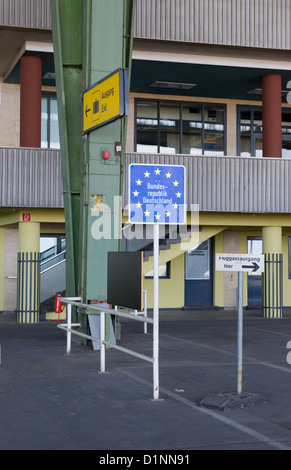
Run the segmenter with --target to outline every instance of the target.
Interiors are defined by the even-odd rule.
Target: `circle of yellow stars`
[[[162,170],[158,168],[154,171],[156,175],[160,175]],[[136,189],[133,193],[134,197],[138,197],[140,193]],[[165,176],[169,180],[172,176],[172,174],[168,171]],[[181,198],[182,194],[179,190],[176,194],[175,192],[177,198]],[[144,174],[145,178],[149,178],[150,174],[147,170]],[[136,182],[137,186],[141,186],[142,182],[139,178]],[[179,183],[176,179],[173,183],[174,187],[178,187]],[[148,210],[144,211],[144,214],[147,218],[150,214],[150,213]],[[156,215],[155,213],[155,219],[158,220],[160,219],[161,215],[157,213]],[[137,202],[136,205],[137,208],[141,208],[142,204],[139,202]],[[169,218],[172,212],[168,211],[167,211],[165,215]],[[178,207],[179,207],[177,203],[174,203],[173,206],[174,209],[178,209]]]

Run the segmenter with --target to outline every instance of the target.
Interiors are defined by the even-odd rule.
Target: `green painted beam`
[[[121,142],[124,156],[125,146],[126,119],[122,118],[90,132],[85,138],[84,180],[82,185],[84,192],[83,207],[82,214],[83,237],[82,276],[82,296],[87,301],[105,299],[107,295],[107,252],[112,251],[118,251],[120,246],[121,212],[120,200],[122,179],[122,169],[123,156],[115,156],[115,142]],[[84,33],[85,41],[85,63],[83,81],[88,88],[119,68],[127,68],[130,73],[131,63],[135,0],[86,0],[85,5],[86,17],[84,23],[87,27]],[[108,160],[103,160],[103,150],[109,150],[110,156]],[[102,210],[98,211],[95,203],[98,199],[101,203]]]
[[[125,149],[125,137],[127,121],[125,117],[82,136],[82,94],[86,89],[118,68],[128,68],[130,77],[133,30],[135,11],[135,0],[51,0],[52,21],[60,132],[61,154],[67,242],[67,296],[81,295],[84,302],[106,297],[107,289],[107,252],[119,250],[120,240],[116,233],[121,229],[121,207],[118,203],[121,194],[122,176],[122,167]],[[107,210],[99,213],[91,209],[98,196]],[[122,156],[115,156],[115,142],[122,142]],[[103,160],[102,155],[105,149],[111,153],[108,161]],[[111,234],[107,235],[108,225],[111,229]],[[110,222],[105,228],[105,219]]]
[[[83,150],[81,134],[82,130],[82,108],[80,99],[82,91],[83,37],[83,0],[51,0],[52,23],[57,92],[60,135],[61,158],[66,229],[67,247],[67,281],[66,296],[78,296],[79,239],[81,167]]]

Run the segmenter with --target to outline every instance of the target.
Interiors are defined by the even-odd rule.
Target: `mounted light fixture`
[[[246,92],[247,94],[258,95],[262,95],[262,88],[255,88]],[[287,90],[282,90],[282,94],[283,96],[287,94]]]
[[[247,91],[247,94],[261,95],[262,93],[262,88],[254,88],[254,89]]]
[[[54,72],[48,72],[44,74],[43,77],[44,79],[55,80],[56,76]]]
[[[161,88],[176,89],[183,89],[188,90],[198,85],[194,83],[170,82],[166,81],[159,81],[159,80],[150,84],[151,87]]]

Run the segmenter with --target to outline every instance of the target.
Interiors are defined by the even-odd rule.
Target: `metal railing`
[[[282,213],[289,214],[291,210],[291,186],[289,182],[291,178],[291,159],[277,158],[262,158],[212,155],[212,156],[154,154],[126,153],[124,169],[123,202],[123,208],[127,208],[128,202],[129,165],[133,163],[151,164],[182,165],[186,167],[187,183],[187,197],[186,201],[188,209],[197,204],[201,212],[267,213],[277,214]]]
[[[153,367],[153,399],[159,399],[159,376],[158,372],[159,368],[159,356],[154,353],[154,351],[159,349],[159,340],[155,326],[154,319],[147,316],[147,311],[143,312],[134,311],[130,314],[120,310],[116,307],[114,309],[104,306],[104,304],[85,304],[80,297],[64,297],[60,300],[67,305],[67,323],[63,324],[58,324],[57,327],[67,332],[67,346],[66,350],[67,354],[71,354],[71,343],[72,335],[76,335],[100,343],[100,372],[102,373],[106,372],[105,365],[106,346],[120,351],[146,361],[152,363]],[[113,315],[133,320],[139,321],[144,323],[144,325],[151,324],[153,325],[153,354],[152,357],[148,356],[118,345],[106,340],[105,333],[105,314]],[[100,316],[100,338],[97,338],[74,329],[74,327],[80,327],[81,323],[72,323],[72,305],[86,310],[90,310],[90,314],[95,310]],[[147,330],[145,327],[144,331],[146,334]]]
[[[61,171],[61,158],[59,150],[48,149],[30,148],[0,147],[0,207],[24,207],[28,208],[33,207],[63,209],[63,187]]]
[[[40,295],[39,291],[40,279],[40,252],[18,252],[17,273],[17,321],[21,323],[34,323],[39,321],[40,307]]]
[[[283,255],[276,253],[266,253],[265,256],[265,268],[262,274],[262,293],[263,299],[262,299],[264,318],[282,318],[283,302]]]
[[[174,155],[159,154],[125,153],[124,178],[123,209],[128,205],[128,188],[129,165],[133,163],[139,163],[148,164],[152,163],[185,165],[187,174],[187,206],[198,204],[201,212],[271,213],[289,214],[291,210],[291,187],[289,183],[291,176],[291,159],[242,157],[238,156]],[[56,208],[63,209],[63,187],[61,173],[61,159],[59,150],[16,148],[0,148],[0,206],[7,207],[29,207]]]

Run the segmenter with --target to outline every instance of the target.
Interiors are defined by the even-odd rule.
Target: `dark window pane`
[[[180,152],[180,105],[175,103],[171,103],[161,102],[160,105],[160,153],[175,154]]]
[[[50,148],[58,149],[60,148],[59,127],[58,119],[57,100],[55,99],[51,99],[50,102],[50,128],[49,126],[50,132]]]
[[[43,98],[41,104],[41,147],[44,148],[48,148],[48,102],[47,98]]]
[[[203,128],[202,119],[202,105],[196,104],[198,105],[192,104],[183,104],[182,111],[182,128],[183,132],[182,141],[182,153],[186,154],[197,155],[202,155],[202,126]]]
[[[208,105],[204,105],[204,155],[224,155],[224,107],[220,106]]]
[[[251,111],[249,110],[243,110],[240,114],[240,155],[243,156],[251,156]]]
[[[157,102],[145,102],[138,102],[137,105],[136,132],[136,151],[143,153],[158,153],[158,125]]]

